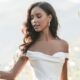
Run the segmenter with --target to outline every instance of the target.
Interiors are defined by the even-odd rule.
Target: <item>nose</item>
[[[34,23],[35,25],[38,21],[36,17],[32,20],[33,25]]]

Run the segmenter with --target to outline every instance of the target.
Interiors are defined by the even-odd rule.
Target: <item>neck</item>
[[[51,34],[49,30],[48,29],[42,32],[41,33],[39,39],[41,41],[49,41],[55,39]]]

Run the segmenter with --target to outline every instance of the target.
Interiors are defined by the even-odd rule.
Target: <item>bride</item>
[[[67,66],[68,56],[68,43],[64,40],[58,37],[60,36],[57,35],[58,25],[58,21],[54,8],[47,2],[37,2],[33,4],[32,4],[29,10],[28,11],[27,19],[25,23],[24,24],[22,31],[24,35],[23,42],[24,43],[20,45],[19,48],[20,55],[17,61],[12,69],[8,72],[0,71],[0,79],[13,80],[16,78],[17,74],[19,74],[19,73],[22,68],[26,63],[29,60],[32,67],[33,67],[36,78],[36,80],[68,80]]]

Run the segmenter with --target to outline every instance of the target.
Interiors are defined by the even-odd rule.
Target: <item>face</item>
[[[35,31],[39,32],[44,30],[50,27],[48,26],[50,21],[51,21],[51,15],[47,15],[47,13],[42,9],[38,7],[36,7],[32,9],[31,14],[31,23],[33,27],[35,30]]]

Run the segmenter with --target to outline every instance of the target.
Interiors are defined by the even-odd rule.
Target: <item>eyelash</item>
[[[36,16],[39,18],[41,18],[41,15]]]
[[[41,18],[41,15],[37,15],[37,18]],[[34,19],[34,15],[33,17],[32,15],[31,20]]]

